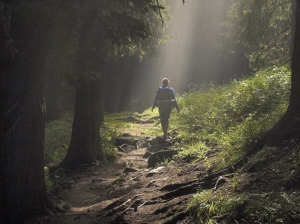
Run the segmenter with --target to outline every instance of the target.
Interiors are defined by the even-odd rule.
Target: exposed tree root
[[[161,191],[172,191],[184,186],[192,184],[198,181],[199,180],[194,180],[184,183],[178,183],[167,185],[166,185],[159,190]]]
[[[137,199],[142,195],[140,194],[138,194],[127,200],[121,204],[119,203],[123,200],[121,199],[116,201],[112,203],[102,210],[109,210],[109,211],[99,215],[101,217],[110,216],[116,214],[120,215],[127,211],[130,207],[131,208],[137,209],[138,205],[139,205],[143,202],[142,201],[141,199]],[[119,205],[115,207],[114,207],[115,205]]]
[[[172,199],[172,198],[181,196],[190,194],[195,193],[201,189],[201,187],[200,182],[196,181],[194,183],[184,186],[180,187],[175,190],[169,192],[159,197],[160,198],[166,200]]]

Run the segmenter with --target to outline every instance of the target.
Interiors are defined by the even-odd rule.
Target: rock
[[[149,146],[149,142],[142,140],[144,141],[140,141],[138,145],[140,148],[148,148]]]
[[[118,146],[122,146],[124,144],[131,145],[135,145],[137,143],[138,139],[136,137],[130,136],[126,136],[122,135],[124,136],[120,136],[116,138],[116,145]]]
[[[151,141],[151,144],[154,146],[171,146],[173,145],[171,141],[169,140],[164,140],[164,139],[160,137],[157,137]]]
[[[146,151],[146,152],[143,156],[143,158],[147,158],[151,156],[153,154],[148,151]]]
[[[166,167],[160,166],[162,167],[159,167],[155,169],[154,169],[149,172],[148,173],[146,176],[146,177],[150,177],[156,174],[158,174],[162,173],[162,170]]]
[[[165,150],[157,152],[156,152],[151,155],[148,160],[148,167],[154,167],[158,164],[163,162],[167,159],[172,159],[173,155],[177,154],[177,151],[175,150]]]
[[[154,185],[152,184],[156,181],[154,180],[150,181],[145,187],[145,188],[149,188],[150,187]],[[147,176],[146,175],[146,177],[147,177]]]
[[[124,173],[136,172],[139,170],[133,169],[135,168],[126,167],[123,172]]]

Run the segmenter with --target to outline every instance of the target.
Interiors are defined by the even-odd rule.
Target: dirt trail
[[[200,161],[198,163],[190,164],[181,160],[175,159],[169,163],[165,159],[174,148],[172,140],[166,142],[159,138],[151,138],[143,136],[142,132],[147,126],[147,124],[137,124],[137,127],[130,134],[133,138],[128,135],[120,138],[117,162],[109,164],[104,167],[98,167],[93,170],[81,174],[66,187],[60,191],[58,195],[52,198],[65,212],[55,214],[39,219],[39,223],[74,224],[113,223],[144,224],[191,223],[195,223],[185,210],[187,203],[194,193],[201,189],[209,188],[213,188],[217,182],[219,177],[223,175],[222,171],[208,175],[205,164]],[[159,166],[155,160],[158,156],[151,156],[151,155],[162,151],[166,153],[164,159],[159,158],[160,164]],[[148,167],[148,161],[150,157],[154,160],[155,168]],[[128,141],[126,144],[121,141]],[[223,181],[221,184],[226,181],[225,177]]]

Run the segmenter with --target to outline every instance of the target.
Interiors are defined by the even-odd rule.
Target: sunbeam
[[[219,1],[206,1],[190,0],[182,6],[178,1],[168,1],[172,8],[171,9],[171,13],[173,17],[173,21],[168,33],[176,36],[163,50],[159,59],[161,67],[159,79],[165,76],[169,77],[174,87],[181,91],[185,91],[187,84],[192,82],[213,81],[217,81],[217,66],[218,58],[217,51],[215,45],[219,39],[220,28],[219,24],[224,18],[232,2],[217,0]]]

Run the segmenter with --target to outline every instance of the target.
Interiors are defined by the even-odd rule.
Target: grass
[[[132,115],[132,113],[126,112],[122,113],[118,113],[110,114],[105,116],[105,122],[106,126],[115,131],[116,132],[121,129],[133,129],[135,128],[135,124],[132,123],[127,121],[126,118],[127,118]]]
[[[197,143],[185,145],[182,146],[179,151],[178,156],[182,158],[189,157],[191,157],[204,158],[205,154],[205,151],[207,151],[207,147],[205,143],[205,142],[200,141]]]
[[[197,193],[190,202],[188,208],[187,208],[190,212],[192,216],[196,217],[200,223],[218,223],[218,220],[223,219],[223,216],[225,213],[228,219],[229,216],[232,221],[233,224],[238,215],[240,211],[244,206],[246,200],[244,195],[231,195],[230,197],[218,191],[208,190]]]
[[[184,94],[179,101],[182,113],[172,117],[172,123],[175,127],[180,148],[184,148],[184,153],[179,153],[182,157],[191,154],[201,157],[208,151],[216,147],[222,148],[217,158],[212,160],[204,156],[204,161],[210,166],[219,169],[240,160],[260,137],[276,124],[287,108],[289,100],[290,88],[290,73],[285,69],[275,68],[273,71],[260,72],[250,77],[234,81],[226,86],[215,87],[211,85],[203,89],[195,89],[191,92]],[[236,173],[229,182],[217,190],[204,190],[196,194],[186,209],[201,223],[300,223],[300,211],[299,207],[300,197],[298,192],[300,179],[300,148],[299,139],[295,139],[280,147],[265,147],[258,152],[244,165],[243,170],[251,170],[251,177],[246,184],[249,188],[240,188],[241,181]]]
[[[209,85],[200,89],[194,88],[192,92],[185,93],[178,99],[179,105],[182,109],[179,114],[172,114],[171,119],[171,125],[177,134],[176,138],[185,148],[189,148],[194,151],[193,146],[205,141],[207,149],[211,148],[211,145],[218,145],[223,149],[216,161],[220,167],[225,166],[237,161],[244,156],[248,149],[265,133],[275,124],[286,110],[288,103],[290,87],[290,75],[289,71],[283,68],[275,68],[271,71],[259,72],[253,76],[237,80],[233,80],[230,84],[223,86],[217,86]]]
[[[64,114],[61,119],[56,120],[46,123],[45,136],[45,146],[44,144],[45,152],[45,165],[46,167],[58,165],[65,156],[70,142],[71,137],[72,123],[73,116],[70,114]]]
[[[261,193],[261,194],[248,193],[227,195],[218,191],[207,190],[197,193],[190,202],[189,206],[187,208],[191,215],[198,219],[200,223],[219,223],[221,220],[225,223],[263,223],[267,224],[280,223],[299,223],[300,219],[300,210],[298,205],[300,201],[299,194],[293,192],[289,193],[281,192]]]

